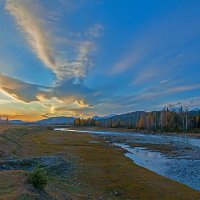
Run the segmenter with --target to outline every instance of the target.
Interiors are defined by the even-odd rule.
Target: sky
[[[110,114],[118,114],[141,110],[147,111],[160,109],[167,105],[182,105],[192,108],[200,107],[200,11],[200,0],[85,0],[0,0],[0,116],[7,116],[11,119],[19,119],[27,121],[32,121],[54,116],[91,117],[95,115],[102,116]]]

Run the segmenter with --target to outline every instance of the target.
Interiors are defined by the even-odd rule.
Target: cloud
[[[95,115],[96,112],[103,115],[112,112],[118,113],[129,112],[130,110],[151,109],[155,109],[166,103],[167,98],[169,103],[174,99],[173,95],[190,91],[196,91],[200,89],[200,85],[198,84],[185,85],[179,84],[178,86],[176,80],[169,81],[165,81],[156,85],[148,87],[132,95],[118,96],[103,96],[97,92],[86,87],[79,83],[76,83],[72,80],[67,80],[54,87],[44,87],[39,85],[27,83],[16,79],[11,78],[1,74],[0,77],[0,91],[1,91],[11,97],[12,101],[7,97],[4,101],[0,101],[0,104],[6,104],[10,105],[18,103],[21,110],[24,108],[33,115],[33,113],[37,113],[40,117],[44,116],[65,115],[69,116],[71,115],[83,117]],[[181,102],[181,97],[177,100]]]
[[[0,74],[0,91],[5,93],[13,99],[13,102],[20,102],[26,104],[35,103],[44,109],[46,113],[54,114],[60,108],[65,108],[63,111],[74,109],[79,109],[92,108],[92,104],[95,104],[99,100],[99,96],[96,95],[96,92],[84,86],[79,83],[74,83],[73,80],[66,80],[58,85],[54,87],[44,87],[39,85],[27,83],[4,75]],[[5,101],[0,102],[2,105]],[[7,101],[11,102],[10,100],[4,99]]]
[[[164,84],[169,82],[173,80],[175,78],[170,78],[166,79],[162,80],[161,79],[160,84]]]
[[[97,38],[101,37],[103,35],[104,27],[102,24],[93,24],[95,25],[91,26],[86,34],[86,35],[91,36]]]
[[[188,108],[188,109],[192,109],[200,107],[200,96],[192,96],[194,97],[184,98],[177,98],[177,99],[172,101],[164,102],[158,106],[161,108],[162,108],[167,105],[173,105],[178,106],[180,107],[181,105]]]
[[[69,34],[70,30],[68,33],[60,34],[63,30],[58,26],[61,24],[56,24],[55,27],[49,27],[51,23],[47,22],[53,12],[45,10],[46,16],[43,15],[43,9],[38,0],[34,1],[12,0],[8,0],[6,3],[5,8],[14,18],[18,26],[25,36],[26,40],[28,44],[32,50],[41,61],[44,65],[44,66],[53,71],[59,82],[67,78],[68,79],[74,78],[80,79],[84,78],[90,69],[91,65],[90,54],[94,48],[94,41],[90,40],[90,38],[82,38],[78,40],[73,40],[70,38],[66,38]],[[100,31],[101,27],[99,25],[95,25],[90,31],[91,34],[100,36]],[[63,44],[57,41],[70,41],[70,45],[63,47]],[[70,59],[66,56],[70,54]],[[52,30],[55,28],[54,32]],[[54,34],[57,33],[57,35]]]
[[[38,100],[36,96],[41,92],[41,93],[44,92],[45,89],[47,89],[46,87],[42,87],[37,85],[26,83],[25,83],[22,81],[12,78],[8,77],[4,75],[0,74],[0,86],[1,90],[5,92],[12,97],[16,99],[27,103]]]
[[[136,47],[133,43],[132,46],[129,50],[128,52],[124,53],[123,54],[119,60],[113,65],[110,71],[110,74],[118,74],[125,71],[130,69],[130,68],[134,67],[144,58],[144,54],[147,53],[147,48],[144,48],[146,47],[142,45],[144,44],[140,44],[140,47],[137,43],[138,47]]]
[[[32,49],[45,65],[46,66],[50,68],[54,71],[58,70],[55,68],[57,68],[53,54],[54,53],[52,48],[50,44],[50,40],[48,35],[46,32],[42,22],[38,17],[36,17],[30,7],[34,8],[34,5],[31,4],[30,1],[15,0],[13,1],[8,0],[5,7],[8,12],[14,17],[17,23],[21,29],[26,35],[26,40],[27,38],[28,43],[32,48]]]
[[[188,91],[200,89],[200,84],[194,84],[192,85],[179,86],[172,88],[170,88],[170,89],[165,92],[167,93],[174,93]]]
[[[2,90],[11,96],[24,102],[27,103],[34,101],[41,101],[41,100],[55,97],[65,101],[67,97],[69,101],[76,99],[87,98],[89,100],[91,98],[88,98],[87,97],[95,95],[94,91],[78,83],[74,83],[73,80],[66,80],[58,85],[54,87],[46,87],[21,81],[21,80],[16,79],[0,74],[0,86],[1,90]]]
[[[147,68],[154,70],[161,68],[166,71],[171,72],[179,67],[182,67],[189,59],[194,60],[194,56],[195,54],[198,61],[199,50],[195,49],[194,41],[198,36],[200,32],[199,23],[196,11],[186,16],[185,8],[181,6],[174,11],[169,12],[167,16],[163,16],[160,18],[149,23],[149,25],[146,25],[139,30],[133,32],[134,37],[132,41],[128,41],[126,45],[126,50],[122,51],[122,54],[117,58],[115,62],[110,69],[110,74],[118,74],[130,71],[134,74],[137,72],[141,71],[141,76]],[[161,75],[159,72],[157,76]],[[134,78],[138,76],[137,73]],[[156,76],[156,71],[154,71],[155,75]],[[157,57],[159,59],[156,61]],[[168,62],[168,65],[165,63]],[[192,8],[188,8],[188,10]],[[141,80],[142,83],[142,77]]]
[[[179,93],[185,92],[192,91],[200,89],[200,84],[182,85],[179,82],[179,85],[175,85],[174,83],[178,84],[174,81],[175,82],[168,82],[167,80],[167,82],[151,87],[147,88],[143,91],[134,97],[133,98],[140,101],[144,100],[151,101],[158,101],[162,99],[163,98],[165,98],[175,94],[177,95]]]
[[[135,94],[120,96],[115,96],[108,98],[103,103],[103,101],[93,107],[95,108],[92,110],[102,114],[107,114],[110,112],[120,113],[124,113],[136,110],[152,110],[159,109],[167,105],[172,102],[175,104],[174,102],[181,102],[185,104],[187,103],[188,105],[188,99],[193,100],[193,97],[188,98],[183,95],[184,93],[192,91],[198,91],[200,88],[200,84],[182,85],[182,83],[177,84],[176,80],[172,80],[174,81],[167,81],[161,84],[160,83],[146,88],[138,92],[135,92]],[[194,104],[199,104],[196,100]],[[195,97],[194,100],[197,98],[199,99],[200,97]]]

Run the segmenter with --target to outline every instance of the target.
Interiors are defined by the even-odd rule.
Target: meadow
[[[54,131],[51,127],[31,126],[18,126],[10,125],[0,127],[0,199],[76,199],[128,199],[164,199],[169,200],[186,199],[191,199],[195,200],[200,198],[200,193],[182,184],[156,174],[135,164],[123,155],[123,150],[110,144],[103,139],[86,133]],[[42,168],[47,179],[47,185],[42,189],[35,188],[27,179],[29,173],[36,168]]]

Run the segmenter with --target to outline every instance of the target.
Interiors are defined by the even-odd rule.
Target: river
[[[57,130],[75,132],[86,132],[100,136],[101,136],[115,145],[120,147],[126,150],[125,156],[129,158],[138,165],[148,169],[158,174],[174,180],[200,191],[200,138],[191,137],[185,136],[173,136],[161,134],[148,134],[129,132],[119,132],[105,131],[83,130],[79,130],[62,128],[58,128],[54,130]],[[161,145],[172,148],[169,151],[159,151],[158,149],[148,148],[148,145]],[[133,146],[132,144],[137,144],[137,146]]]

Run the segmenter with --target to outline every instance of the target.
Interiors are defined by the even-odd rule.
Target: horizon
[[[163,1],[150,0],[134,1],[77,0],[73,1],[63,0],[50,1],[28,0],[2,0],[0,4],[0,59],[0,116],[5,116],[12,120],[33,121],[59,116],[69,116],[86,118],[96,116],[105,116],[115,112],[116,115],[140,110],[149,111],[158,110],[170,104],[175,106],[182,105],[191,109],[200,108],[200,82],[199,78],[200,72],[200,62],[199,58],[200,48],[200,14],[199,9],[200,1],[189,1],[185,0]]]
[[[147,113],[157,112],[161,112],[167,109],[171,112],[180,113],[180,109],[181,110],[184,112],[193,112],[191,111],[199,112],[200,110],[200,108],[193,108],[183,107],[181,104],[180,106],[172,107],[170,108],[166,106],[163,108],[159,110],[150,110],[152,111],[142,110],[131,111],[129,112],[116,114],[100,115],[96,115],[87,117],[83,117],[67,116],[63,115],[59,116],[55,115],[56,116],[47,117],[39,120],[35,120],[29,121],[17,119],[7,119],[7,117],[1,116],[0,115],[0,119],[3,118],[4,120],[13,121],[21,121],[26,123],[39,122],[37,121],[47,120],[53,118],[62,118],[60,117],[70,118],[79,119],[77,118],[84,119],[93,119],[98,121],[98,119],[94,119],[95,117],[99,117],[101,119],[108,119],[117,116],[124,115],[132,113],[142,112]]]

